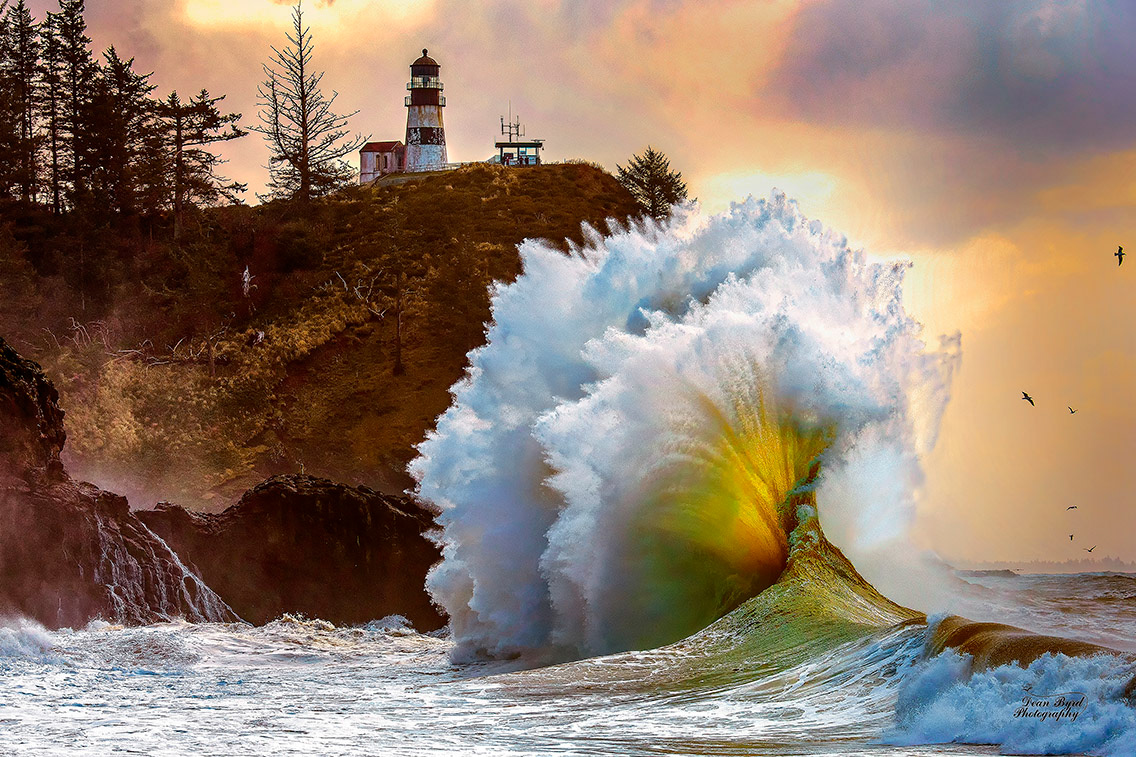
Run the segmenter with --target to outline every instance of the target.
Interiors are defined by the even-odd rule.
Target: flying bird
[[[1022,394],[1022,399],[1023,399],[1029,402],[1031,406],[1035,406],[1033,398],[1027,393],[1023,391]]]
[[[1077,509],[1079,508],[1075,505],[1065,508],[1068,510]]]
[[[1078,411],[1068,406],[1067,406],[1070,414],[1074,414]]]
[[[1095,545],[1091,548],[1084,549],[1086,550],[1084,551],[1091,553],[1096,547],[1096,545]]]
[[[1118,266],[1122,265],[1125,253],[1123,251],[1123,247],[1118,245],[1118,251],[1114,254],[1118,259]]]

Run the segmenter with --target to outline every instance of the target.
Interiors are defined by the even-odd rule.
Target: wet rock
[[[0,613],[27,616],[51,628],[82,626],[96,617],[116,623],[141,624],[180,617],[192,621],[230,621],[238,619],[222,600],[185,567],[175,553],[130,512],[125,498],[69,478],[59,457],[66,439],[56,390],[35,363],[22,358],[0,338]]]
[[[339,624],[362,623],[394,614],[404,615],[420,632],[438,629],[447,621],[425,593],[425,574],[440,557],[439,549],[423,535],[434,526],[432,514],[410,498],[380,494],[366,487],[353,487],[305,475],[274,476],[250,490],[235,504],[219,514],[201,514],[167,503],[137,514],[177,552],[244,619],[255,624],[264,624],[286,613],[317,617]]]
[[[63,411],[59,408],[57,391],[36,364],[21,357],[0,337],[0,464],[0,485],[12,486],[27,481],[46,481],[65,477],[60,455],[66,439],[63,423]]]

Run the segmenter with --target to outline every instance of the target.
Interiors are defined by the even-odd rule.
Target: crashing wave
[[[779,580],[789,556],[792,495],[815,488],[822,516],[844,543],[881,544],[903,537],[920,480],[918,456],[932,444],[959,352],[957,339],[930,351],[902,305],[903,262],[876,262],[801,213],[794,202],[777,193],[770,202],[751,200],[711,217],[692,207],[680,209],[668,224],[618,229],[566,254],[532,240],[521,247],[525,275],[495,291],[488,345],[470,354],[470,370],[412,466],[422,496],[439,505],[444,559],[428,579],[431,593],[450,615],[458,657],[520,657],[539,662],[654,646],[687,637]]]

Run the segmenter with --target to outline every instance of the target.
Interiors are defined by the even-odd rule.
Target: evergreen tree
[[[657,220],[663,220],[670,216],[671,206],[687,199],[687,189],[680,172],[670,170],[669,161],[664,154],[648,146],[643,156],[633,155],[626,167],[618,166],[617,178],[631,193],[645,214]]]
[[[155,122],[155,103],[148,97],[156,87],[148,82],[152,74],[139,74],[133,70],[134,59],[123,60],[112,45],[104,54],[104,64],[99,67],[79,121],[79,138],[75,143],[75,160],[83,169],[83,175],[75,184],[77,202],[90,207],[103,217],[116,213],[136,213],[140,211],[138,200],[145,190],[143,186],[143,168],[148,134],[152,134],[158,126]]]
[[[91,40],[86,35],[85,0],[60,0],[60,12],[47,14],[44,65],[52,70],[44,74],[45,85],[58,90],[58,101],[48,106],[54,110],[53,124],[49,124],[49,139],[52,143],[53,181],[53,195],[67,191],[72,199],[82,189],[84,170],[81,142],[85,134],[85,118],[88,113],[99,68],[93,59],[90,49]],[[53,196],[53,205],[58,206],[60,201]]]
[[[12,90],[11,73],[12,52],[8,45],[8,30],[11,23],[10,14],[7,9],[7,0],[0,1],[0,197],[11,197],[17,184],[18,156],[18,106]]]
[[[16,4],[8,9],[3,22],[4,80],[16,122],[16,138],[12,158],[15,165],[15,181],[19,188],[22,200],[27,203],[35,198],[38,182],[38,155],[41,141],[37,127],[39,104],[39,59],[41,48],[39,29],[24,0],[17,0]]]
[[[159,105],[158,112],[162,120],[168,157],[170,202],[175,218],[175,235],[179,232],[182,215],[188,207],[199,205],[212,205],[221,200],[237,203],[239,194],[247,189],[247,185],[231,181],[217,174],[217,167],[226,162],[208,149],[211,145],[247,136],[247,132],[236,126],[242,115],[236,113],[222,114],[217,106],[226,96],[212,97],[204,88],[197,96],[184,103],[175,91]]]
[[[355,173],[343,158],[357,150],[367,139],[359,135],[348,141],[347,120],[359,111],[339,116],[331,110],[338,93],[326,98],[320,87],[325,72],[318,72],[311,66],[314,48],[310,28],[303,24],[301,2],[293,7],[293,30],[287,34],[288,45],[283,50],[273,47],[273,57],[263,68],[267,78],[260,86],[261,124],[251,128],[263,135],[270,148],[270,198],[289,198],[305,203],[313,198],[325,195],[349,183]]]
[[[56,14],[48,13],[42,30],[42,59],[40,63],[39,76],[42,87],[41,113],[45,130],[44,143],[46,150],[46,168],[48,191],[53,212],[58,215],[63,209],[65,151],[66,145],[64,134],[64,94],[62,90],[63,57],[59,29],[59,20]]]
[[[150,110],[143,128],[134,145],[134,162],[131,172],[136,207],[144,215],[153,216],[172,205],[171,173],[167,126],[162,111],[163,101],[148,100],[147,104]]]

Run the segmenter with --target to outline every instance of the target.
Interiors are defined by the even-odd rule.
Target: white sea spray
[[[792,201],[778,193],[769,201],[750,200],[712,217],[692,206],[678,210],[671,222],[591,235],[588,245],[567,255],[536,241],[521,246],[525,274],[495,291],[488,345],[472,353],[469,374],[452,389],[454,401],[411,465],[422,496],[440,505],[444,561],[431,574],[428,588],[450,615],[459,658],[531,656],[568,658],[625,648],[634,624],[645,622],[624,609],[646,589],[637,581],[632,523],[651,517],[644,492],[705,428],[689,396],[704,398],[735,426],[751,420],[737,415],[738,397],[758,391],[758,402],[791,409],[790,422],[801,428],[836,428],[818,493],[821,520],[830,536],[870,578],[890,582],[908,599],[913,587],[930,585],[906,537],[922,482],[919,458],[933,443],[960,351],[957,336],[930,350],[901,303],[905,262],[875,261],[815,221],[807,220]]]

